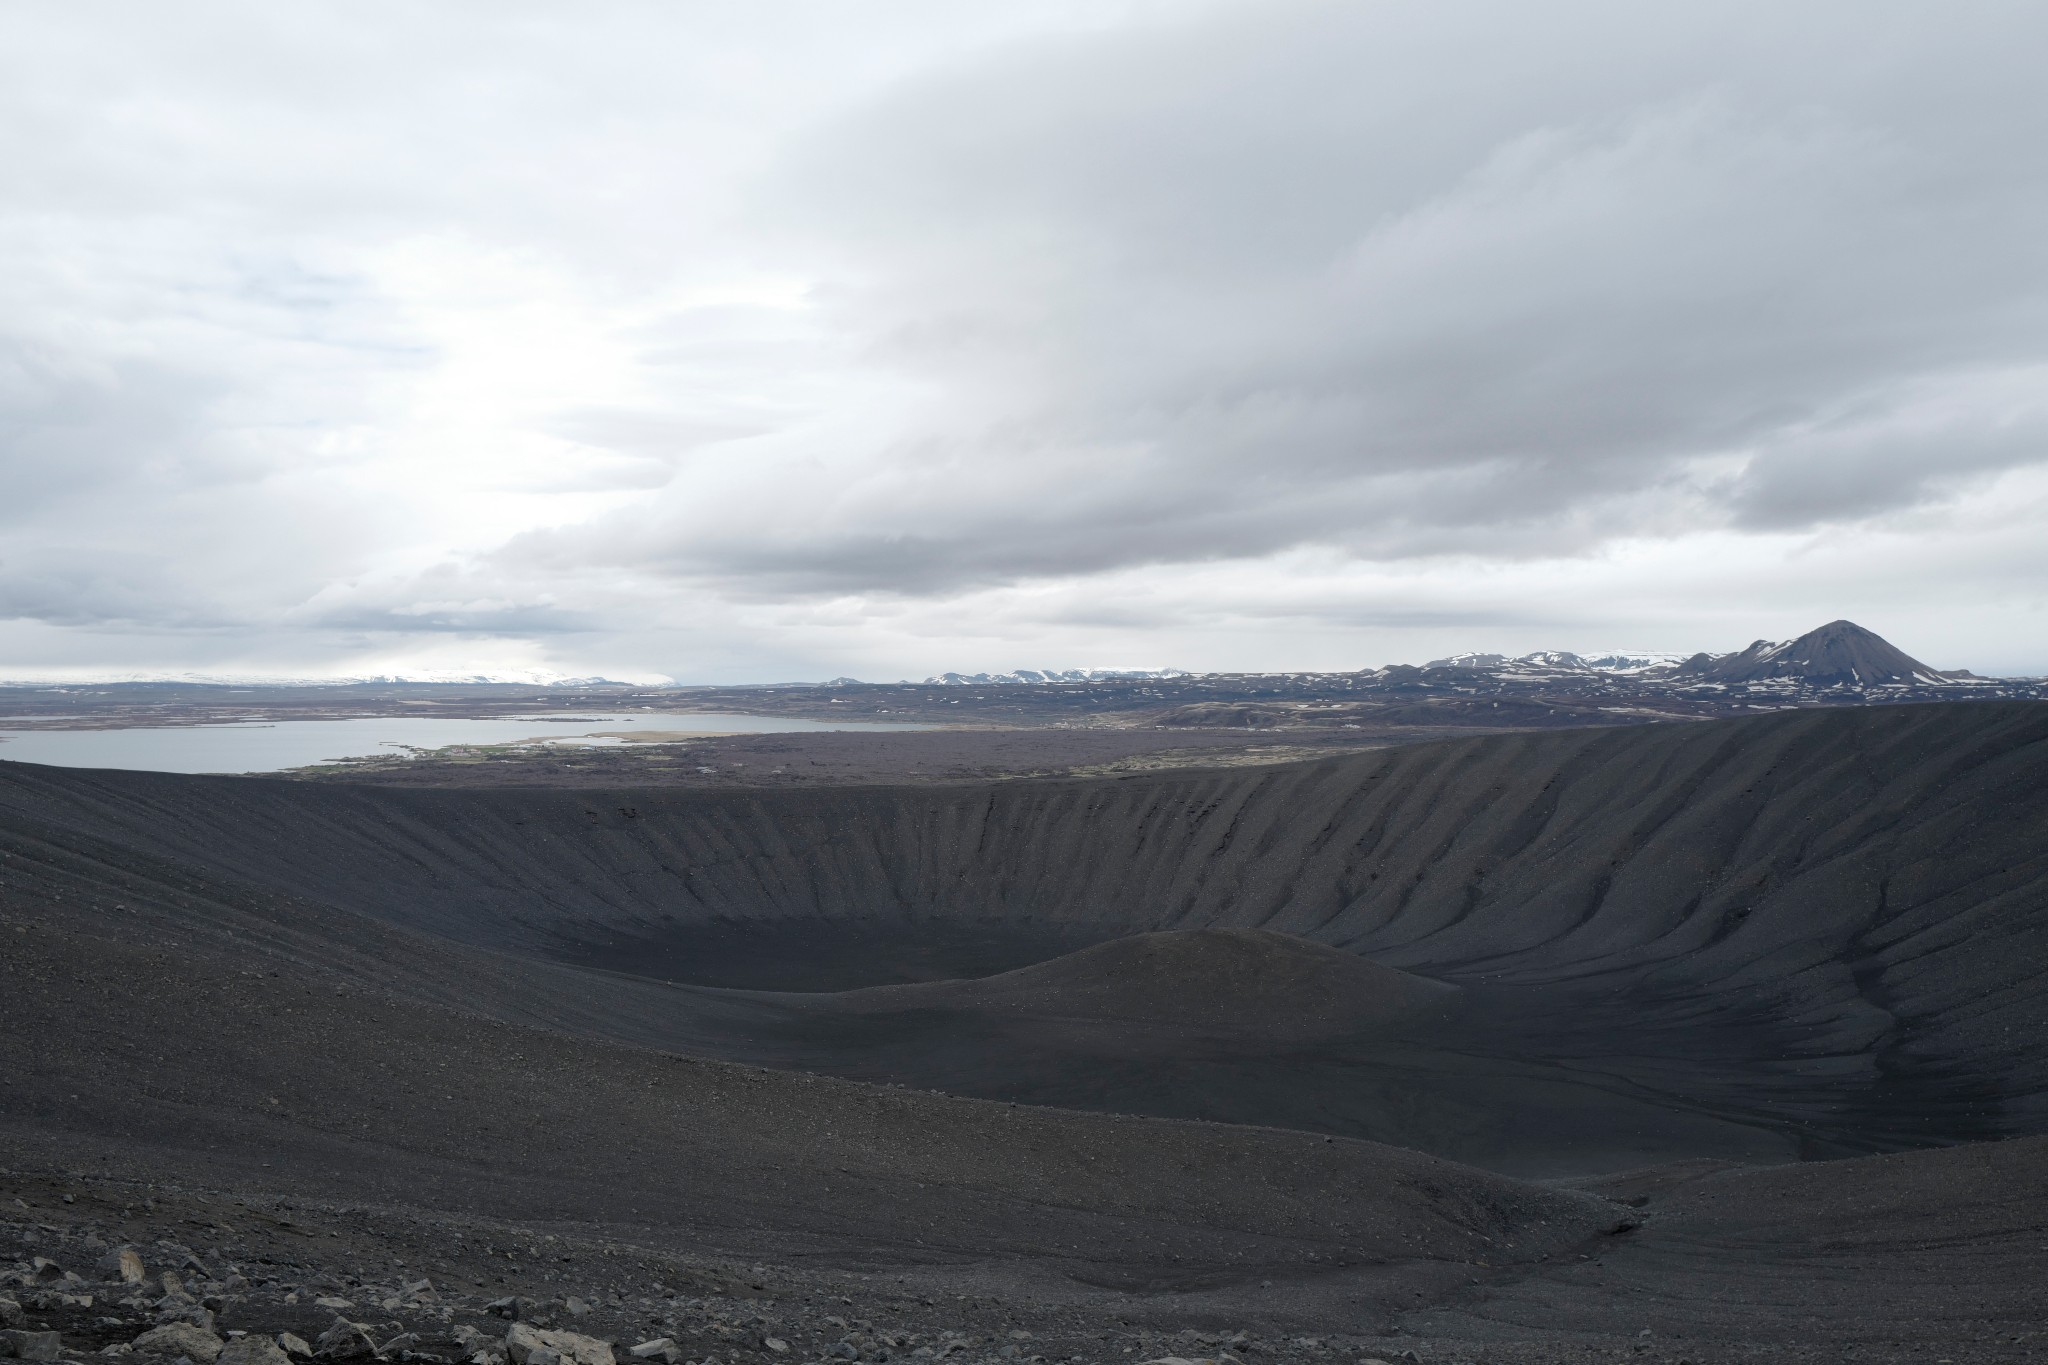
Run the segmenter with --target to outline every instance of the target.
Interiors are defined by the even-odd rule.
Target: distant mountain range
[[[1470,651],[1432,660],[1420,667],[1396,665],[1360,673],[1389,677],[1448,669],[1530,680],[1574,675],[1601,675],[1672,684],[1743,684],[1781,682],[1854,688],[1893,686],[1950,687],[1986,682],[1966,670],[1942,671],[1916,660],[1871,631],[1847,620],[1836,620],[1789,641],[1758,640],[1743,650],[1727,654],[1644,651],[1616,651],[1586,654],[1551,649],[1517,656]],[[926,686],[1063,684],[1139,680],[1173,680],[1207,676],[1176,669],[1081,669],[976,673],[947,672],[923,679]],[[854,678],[836,678],[824,686],[860,686]]]
[[[1475,729],[1540,729],[1710,718],[1798,708],[1998,699],[2048,702],[2048,678],[1990,678],[1933,668],[1852,622],[1834,621],[1788,641],[1760,640],[1737,652],[1683,656],[1646,651],[1463,653],[1416,664],[1316,672],[1193,673],[1177,669],[1074,668],[938,674],[923,681],[861,682],[852,678],[724,686],[626,683],[552,677],[520,681],[443,676],[431,681],[324,680],[296,686],[195,678],[128,683],[15,685],[8,709],[24,722],[55,724],[80,715],[119,714],[135,725],[245,719],[251,708],[316,717],[417,714],[422,701],[478,707],[478,715],[602,704],[799,717],[812,720],[1030,727],[1040,725],[1415,735]]]
[[[1654,668],[1675,667],[1689,657],[1680,653],[1658,652],[1612,652],[1590,655],[1551,650],[1515,656],[1487,653],[1466,652],[1430,661],[1425,668],[1459,668],[1492,669],[1514,667],[1549,669],[1574,669],[1618,673],[1633,673]]]
[[[1512,657],[1495,654],[1465,653],[1431,661],[1425,669],[1461,669],[1500,673],[1554,673],[1578,671],[1651,677],[1676,683],[1733,684],[1792,682],[1808,685],[1859,688],[1890,686],[1964,687],[1981,680],[1967,670],[1942,671],[1916,660],[1868,629],[1846,620],[1836,620],[1788,641],[1757,640],[1741,651],[1718,655],[1703,652],[1688,656],[1652,653],[1621,653],[1587,656],[1555,650]]]
[[[1460,653],[1421,664],[1322,672],[1191,673],[1179,670],[1025,670],[996,674],[945,673],[919,683],[863,684],[864,702],[897,715],[962,715],[959,700],[1002,713],[1098,717],[1158,708],[1154,724],[1172,727],[1284,728],[1467,724],[1537,726],[1608,724],[1738,714],[1796,706],[1852,705],[1925,700],[2048,698],[2048,679],[1992,678],[1929,666],[1852,621],[1836,620],[1788,641],[1761,640],[1726,654],[1643,651]],[[954,700],[918,694],[944,687]],[[831,686],[851,688],[854,680],[840,679]]]
[[[1679,666],[1677,675],[1729,683],[1791,678],[1813,683],[1861,686],[1902,683],[1938,686],[1968,681],[1974,677],[1968,670],[1940,671],[1911,657],[1871,631],[1845,620],[1837,620],[1788,642],[1757,641],[1741,652],[1720,656],[1696,654]]]
[[[1261,678],[1340,686],[1340,690],[1519,688],[1584,684],[1644,693],[1710,692],[1719,689],[1852,693],[1929,689],[1967,689],[1973,693],[2039,680],[1981,678],[1967,670],[1937,670],[1853,622],[1839,619],[1787,641],[1758,640],[1742,650],[1725,654],[1642,651],[1573,652],[1549,649],[1516,656],[1467,651],[1413,665],[1335,672],[1194,673],[1183,669],[1083,668],[939,673],[917,682],[869,683],[846,675],[817,683],[770,683],[707,689],[653,676],[577,677],[540,670],[464,673],[455,670],[326,678],[239,675],[145,674],[0,681],[0,686],[42,689],[73,687],[205,687],[266,688],[514,686],[571,691],[735,691],[870,687],[1088,687],[1159,683],[1182,687],[1217,680]]]

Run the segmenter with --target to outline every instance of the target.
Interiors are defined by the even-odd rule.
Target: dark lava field
[[[2010,1360],[2048,1347],[2048,702],[1991,701],[1782,711],[1757,717],[1471,736],[1273,766],[1000,781],[723,789],[378,785],[0,766],[0,1240],[0,1293],[51,1358],[82,1359],[172,1321],[262,1344],[287,1331],[323,1357],[501,1364],[511,1319],[582,1333],[668,1361],[1149,1361]],[[106,1256],[124,1244],[181,1285],[120,1283]]]

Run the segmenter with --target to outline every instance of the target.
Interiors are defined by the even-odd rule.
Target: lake
[[[82,730],[0,730],[0,760],[78,767],[193,773],[271,772],[404,749],[429,750],[445,746],[549,741],[610,746],[627,741],[593,736],[593,732],[631,728],[651,732],[696,732],[730,734],[830,731],[913,731],[931,726],[886,722],[833,722],[724,713],[643,713],[599,713],[471,719],[412,717],[263,721],[188,726]]]

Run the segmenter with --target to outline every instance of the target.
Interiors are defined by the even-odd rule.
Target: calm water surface
[[[200,726],[62,731],[10,731],[0,722],[0,760],[78,767],[194,773],[268,772],[407,749],[431,749],[454,744],[501,744],[541,740],[591,744],[619,744],[624,740],[592,737],[596,731],[759,733],[831,731],[908,731],[932,727],[888,722],[831,722],[718,713],[660,714],[636,713],[467,719],[410,717],[251,722]]]

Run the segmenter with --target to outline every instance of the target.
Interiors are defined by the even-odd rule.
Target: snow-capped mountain
[[[1583,654],[1565,651],[1541,651],[1514,657],[1470,651],[1433,660],[1421,670],[1448,669],[1483,674],[1501,686],[1552,683],[1578,676],[1601,686],[1622,685],[1692,695],[1707,690],[1764,690],[1793,699],[1812,693],[1893,693],[1902,688],[1984,689],[1994,684],[1965,670],[1940,671],[1904,653],[1875,633],[1846,620],[1836,620],[1788,641],[1759,640],[1742,650],[1724,654],[1617,651]]]
[[[1613,673],[1632,673],[1649,669],[1675,666],[1689,657],[1679,653],[1648,651],[1608,651],[1587,655],[1562,650],[1544,650],[1517,656],[1507,656],[1495,653],[1465,652],[1430,661],[1423,667],[1527,671],[1595,671]]]

